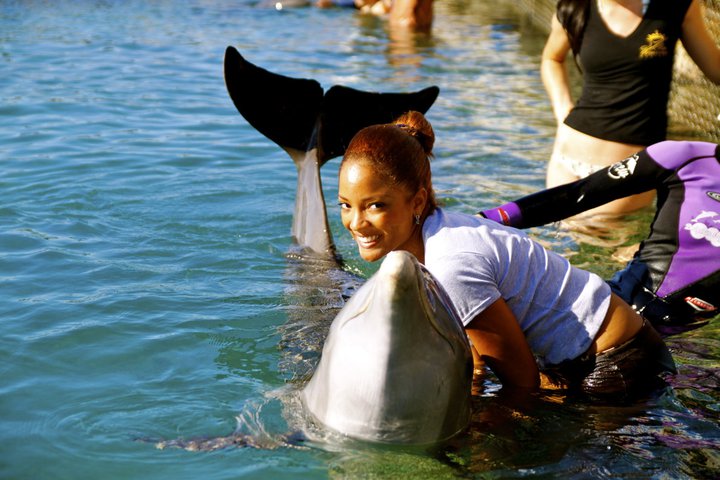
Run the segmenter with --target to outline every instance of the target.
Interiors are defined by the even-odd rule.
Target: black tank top
[[[609,31],[599,13],[596,0],[591,0],[589,16],[578,59],[583,72],[583,89],[575,107],[564,121],[567,125],[579,131],[598,138],[624,143],[646,146],[666,139],[667,126],[667,106],[672,76],[675,47],[680,35],[683,20],[692,0],[652,0],[637,30],[626,37],[620,37]]]

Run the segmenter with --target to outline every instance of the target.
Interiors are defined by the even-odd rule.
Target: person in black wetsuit
[[[535,193],[499,207],[478,212],[482,216],[518,228],[528,228],[564,219],[616,199],[654,189],[657,193],[657,209],[648,236],[640,245],[632,260],[608,282],[612,290],[650,321],[662,335],[670,335],[702,326],[712,317],[720,313],[720,189],[720,146],[714,143],[665,141],[651,146],[625,159],[577,181]]]

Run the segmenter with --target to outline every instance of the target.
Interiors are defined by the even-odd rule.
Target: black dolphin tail
[[[439,88],[434,86],[413,93],[378,93],[362,91],[342,86],[334,86],[325,93],[316,80],[291,78],[270,72],[249,62],[233,47],[229,46],[226,50],[224,64],[224,73],[227,90],[240,114],[258,131],[283,148],[306,152],[317,147],[318,151],[317,157],[320,165],[335,157],[343,154],[352,137],[361,129],[370,125],[389,122],[411,109],[426,113],[439,95]]]
[[[317,81],[306,79],[297,79],[275,74],[246,61],[234,47],[230,46],[226,50],[224,64],[224,74],[226,86],[231,99],[242,116],[257,130],[268,138],[282,147],[303,151],[309,150],[323,98],[323,89]]]
[[[325,95],[320,118],[319,145],[319,159],[322,164],[330,159],[343,154],[353,136],[361,129],[371,125],[391,122],[403,113],[412,110],[426,113],[435,101],[439,93],[439,88],[434,86],[412,93],[375,93],[362,91],[343,86],[332,86]]]

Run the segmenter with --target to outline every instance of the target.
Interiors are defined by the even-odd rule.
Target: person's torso
[[[425,247],[425,265],[445,288],[466,325],[478,314],[499,298],[504,299],[515,316],[541,366],[576,357],[588,349],[604,319],[609,303],[609,287],[598,276],[571,266],[565,258],[547,250],[518,230],[473,216],[448,212],[438,209],[426,219],[423,228]]]
[[[600,15],[595,0],[591,0],[590,12],[584,33],[578,61],[583,71],[583,91],[575,107],[564,122],[575,129],[598,138],[636,145],[649,145],[663,140],[666,136],[667,122],[667,107],[676,44],[681,35],[682,23],[690,0],[653,0],[637,28],[626,37],[619,36],[610,31]]]

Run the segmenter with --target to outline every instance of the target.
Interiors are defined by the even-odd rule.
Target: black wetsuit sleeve
[[[527,228],[546,224],[561,220],[623,197],[656,189],[661,185],[668,172],[660,166],[644,150],[636,154],[577,181],[538,192],[497,208],[478,212],[484,216],[518,228]]]

